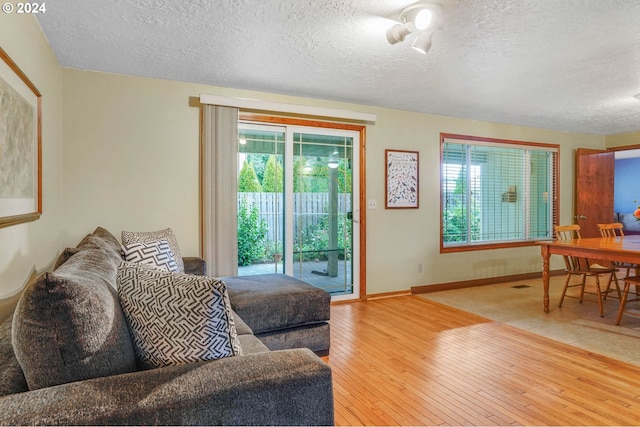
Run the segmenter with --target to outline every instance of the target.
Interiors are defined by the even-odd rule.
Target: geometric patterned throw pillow
[[[124,260],[132,262],[136,262],[151,266],[169,272],[178,272],[178,268],[175,259],[167,241],[163,240],[155,243],[134,243],[124,246]]]
[[[166,272],[145,265],[123,261],[118,269],[117,279],[118,295],[133,338],[134,349],[139,366],[143,369],[147,369],[240,355],[241,351],[226,287],[223,281],[210,277]]]
[[[167,228],[163,230],[146,232],[141,232],[121,231],[121,237],[122,245],[125,246],[134,243],[152,243],[164,240],[168,242],[179,270],[179,272],[184,272],[184,264],[177,240],[171,228]]]

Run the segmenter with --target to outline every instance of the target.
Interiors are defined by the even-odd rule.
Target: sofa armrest
[[[183,257],[183,261],[185,270],[185,273],[190,274],[204,276],[206,275],[206,264],[205,260],[199,257]]]
[[[120,424],[147,425],[151,424],[172,425],[326,425],[334,423],[331,369],[308,349],[296,349],[240,356],[87,380],[6,396],[0,398],[0,424],[5,425],[107,425]]]

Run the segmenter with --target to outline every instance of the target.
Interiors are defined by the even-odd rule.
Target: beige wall
[[[444,132],[561,144],[561,222],[571,222],[573,193],[573,150],[578,147],[601,148],[635,143],[638,133],[608,137],[560,132],[355,105],[160,80],[65,69],[61,70],[35,19],[30,16],[0,14],[0,45],[31,79],[43,95],[43,216],[37,221],[0,229],[0,320],[10,312],[20,292],[31,277],[49,267],[61,249],[75,244],[98,225],[104,226],[118,236],[121,230],[151,230],[171,226],[176,233],[185,255],[199,255],[199,109],[191,99],[202,93],[244,97],[377,113],[378,121],[367,128],[367,199],[377,199],[377,210],[367,210],[367,261],[368,293],[373,294],[406,290],[413,286],[540,271],[541,263],[537,247],[456,254],[439,254],[439,133]],[[420,210],[384,210],[384,148],[415,150],[420,151]],[[418,274],[418,264],[423,264],[423,272]]]
[[[63,73],[64,185],[64,245],[73,245],[85,234],[100,224],[117,235],[123,230],[150,230],[171,226],[175,231],[184,255],[199,255],[199,109],[189,99],[203,93],[251,98],[377,113],[378,123],[367,127],[367,199],[377,199],[377,210],[367,210],[367,259],[368,293],[373,294],[406,290],[413,286],[541,271],[541,261],[538,247],[445,254],[439,254],[439,133],[444,132],[529,141],[561,144],[561,222],[571,222],[573,193],[573,150],[578,147],[605,148],[605,137],[520,127],[394,110],[236,90],[177,82],[65,69]],[[384,210],[384,148],[415,150],[420,151],[420,208],[416,210]],[[562,260],[552,260],[558,269]],[[423,264],[423,272],[418,274],[418,264]]]
[[[170,227],[175,231],[184,255],[199,255],[199,249],[199,108],[189,106],[189,97],[199,94],[193,85],[65,69],[63,73],[63,124],[65,145],[63,149],[64,211],[64,245],[72,245],[97,226],[105,227],[119,238],[122,230],[136,231],[155,230]]]
[[[624,133],[620,134],[610,135],[606,137],[606,147],[608,148],[628,146],[636,145],[634,146],[640,145],[640,132],[631,132],[629,133]]]
[[[542,264],[538,247],[515,248],[444,254],[439,254],[440,213],[439,194],[439,134],[442,132],[527,141],[561,144],[560,187],[560,223],[572,222],[573,178],[573,150],[578,147],[603,148],[605,138],[598,136],[552,131],[445,117],[386,110],[378,110],[379,123],[369,131],[367,189],[369,196],[383,201],[384,193],[383,148],[399,148],[420,151],[420,209],[399,212],[382,210],[368,211],[368,261],[369,293],[397,291],[416,285],[426,285],[542,271]],[[552,259],[552,267],[561,268],[562,259]],[[423,263],[423,273],[419,275],[417,266]]]
[[[0,17],[0,45],[28,77],[42,94],[43,119],[42,130],[43,215],[36,221],[0,229],[0,320],[4,319],[12,310],[19,294],[32,275],[48,267],[55,259],[60,248],[61,210],[62,203],[61,190],[61,151],[61,70],[34,16],[2,13]]]

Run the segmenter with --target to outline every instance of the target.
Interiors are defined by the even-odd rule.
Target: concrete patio
[[[335,277],[326,276],[327,261],[293,262],[293,276],[312,285],[325,290],[332,295],[342,295],[352,293],[351,264],[351,260],[338,260],[338,275]],[[242,276],[249,275],[275,273],[283,273],[284,269],[283,262],[278,262],[254,264],[249,266],[238,266],[238,275]]]

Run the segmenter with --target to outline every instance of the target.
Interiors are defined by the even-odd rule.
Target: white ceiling
[[[340,101],[495,122],[597,134],[612,134],[640,130],[640,102],[632,96],[640,92],[640,0],[443,0],[445,27],[434,35],[432,50],[425,56],[411,49],[412,34],[403,43],[388,44],[385,34],[402,9],[415,1],[411,0],[58,0],[46,4],[47,11],[36,16],[62,66],[66,67],[150,77]]]

